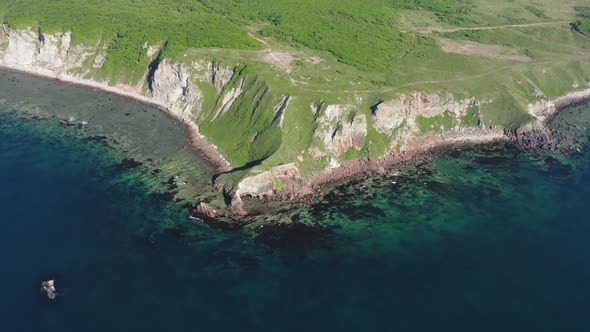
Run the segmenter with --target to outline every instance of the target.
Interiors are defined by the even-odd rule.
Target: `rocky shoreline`
[[[298,190],[285,190],[275,191],[273,196],[254,197],[248,196],[242,197],[247,214],[236,214],[230,209],[222,211],[213,211],[207,204],[202,202],[196,205],[187,205],[190,219],[213,227],[227,229],[238,229],[256,223],[255,232],[259,232],[269,235],[275,229],[279,232],[285,232],[291,228],[299,230],[300,224],[306,224],[300,220],[299,209],[303,207],[313,210],[321,211],[323,205],[333,203],[339,198],[333,192],[344,185],[376,175],[380,175],[390,177],[399,175],[399,168],[418,167],[426,161],[431,161],[453,149],[472,149],[482,145],[499,143],[508,145],[522,151],[548,151],[555,150],[558,145],[558,138],[546,136],[549,131],[531,131],[524,135],[514,135],[512,131],[496,130],[477,131],[473,130],[472,134],[479,133],[478,139],[461,139],[456,135],[453,141],[445,141],[441,138],[449,136],[440,135],[436,138],[429,137],[427,144],[406,150],[400,153],[393,153],[374,160],[366,159],[351,161],[344,164],[339,168],[314,175],[306,184],[305,192]],[[255,213],[250,213],[252,206],[264,206],[264,212],[254,208]],[[561,149],[560,153],[568,153]],[[310,229],[305,228],[306,233]]]
[[[216,227],[229,228],[239,228],[254,222],[261,217],[274,212],[263,213],[256,206],[265,206],[272,202],[278,202],[282,204],[297,204],[303,201],[309,203],[323,195],[322,189],[337,183],[355,178],[377,174],[382,174],[395,169],[396,165],[414,160],[419,156],[434,155],[448,146],[465,146],[496,142],[508,142],[524,149],[554,150],[558,148],[558,140],[546,126],[561,109],[585,102],[590,100],[590,90],[583,90],[540,104],[536,123],[528,127],[514,130],[487,128],[463,129],[434,134],[411,140],[404,148],[374,159],[362,159],[344,162],[341,166],[316,173],[305,179],[299,179],[296,186],[289,186],[285,189],[272,191],[272,195],[257,197],[237,194],[234,204],[222,211],[218,211],[208,206],[207,202],[197,201],[195,205],[187,205],[191,219]],[[231,170],[231,166],[221,153],[200,134],[198,126],[191,120],[167,107],[164,103],[125,89],[67,75],[54,74],[8,66],[0,64],[0,69],[56,80],[64,84],[70,84],[114,95],[160,109],[178,122],[182,127],[192,149],[211,165],[217,175]],[[248,203],[242,210],[242,199]]]
[[[552,112],[546,118],[534,125],[526,128],[513,130],[499,129],[467,129],[428,136],[415,140],[404,149],[400,151],[395,151],[376,159],[363,159],[345,162],[340,167],[315,174],[306,181],[304,189],[294,189],[275,190],[272,196],[254,197],[247,196],[242,198],[248,204],[265,204],[282,202],[286,204],[304,204],[312,207],[326,197],[332,195],[330,190],[345,182],[355,181],[374,175],[389,175],[398,173],[397,168],[403,165],[416,164],[425,159],[432,160],[451,149],[460,148],[474,148],[486,144],[503,143],[525,152],[538,153],[553,152],[564,156],[579,151],[580,146],[569,143],[565,134],[549,128],[548,124],[552,122],[561,110],[590,102],[590,91],[579,92],[557,99],[552,108]],[[298,223],[297,218],[298,214],[294,214],[295,218],[284,218],[278,223],[265,223],[265,227],[279,227],[273,224]],[[236,218],[248,224],[257,219],[251,215],[244,219],[230,215],[223,218]],[[200,211],[192,209],[192,213],[199,215]]]
[[[557,151],[564,154],[571,152],[568,148],[560,145],[561,137],[551,130],[547,126],[559,113],[563,109],[590,102],[590,89],[574,92],[551,101],[547,101],[543,111],[543,115],[538,117],[536,122],[524,128],[519,128],[512,130],[497,128],[469,128],[429,135],[412,140],[409,144],[399,151],[393,151],[381,157],[374,159],[362,159],[345,162],[339,167],[314,174],[306,180],[303,191],[283,190],[276,192],[276,200],[288,200],[299,197],[301,192],[320,192],[322,187],[352,178],[386,173],[394,168],[398,164],[410,161],[422,155],[435,155],[440,151],[450,146],[467,146],[498,142],[507,142],[525,151]]]
[[[384,173],[402,162],[406,162],[416,158],[416,156],[436,153],[437,150],[452,145],[468,145],[486,143],[497,141],[506,141],[510,139],[505,134],[504,130],[490,129],[464,129],[464,130],[427,136],[416,140],[402,150],[398,151],[394,151],[376,159],[366,159],[350,161],[344,163],[338,168],[329,170],[315,174],[308,179],[307,185],[311,189],[315,191],[326,185],[341,181],[350,178],[360,176]]]

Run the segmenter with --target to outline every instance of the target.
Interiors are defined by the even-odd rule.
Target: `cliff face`
[[[3,25],[0,35],[0,41],[3,41],[5,47],[0,47],[0,63],[36,73],[50,75],[59,75],[80,67],[85,60],[94,54],[93,50],[83,47],[79,45],[75,46],[71,46],[71,33],[59,33],[51,35],[47,34],[39,34],[29,29],[25,30],[11,30],[8,26]]]
[[[193,114],[201,111],[202,99],[202,93],[196,84],[192,82],[190,72],[184,65],[179,63],[173,64],[165,60],[159,64],[158,68],[154,71],[151,83],[151,97],[157,101],[167,106],[171,112],[185,120],[193,121]]]
[[[78,80],[82,83],[91,82],[108,86],[108,82],[93,77],[93,69],[100,69],[106,58],[104,47],[98,46],[90,47],[72,43],[71,33],[40,34],[30,29],[24,30],[13,30],[4,24],[0,32],[0,65],[65,80]],[[194,82],[195,80],[213,84],[217,89],[221,89],[229,80],[233,74],[232,69],[208,62],[198,63],[188,69],[186,64],[169,62],[164,60],[153,73],[150,84],[150,91],[144,91],[145,82],[138,82],[133,87],[126,84],[118,84],[113,87],[124,92],[129,92],[151,98],[156,103],[161,104],[175,113],[188,119],[191,112],[200,110],[202,101],[202,93]],[[146,45],[145,52],[153,58],[157,52],[155,47]]]
[[[329,151],[337,156],[341,156],[353,148],[360,151],[364,146],[367,133],[367,123],[365,114],[360,114],[350,105],[328,105],[324,111],[318,110],[319,114],[317,118],[318,127],[315,132],[315,134]]]
[[[435,95],[431,95],[421,92],[416,92],[411,95],[403,95],[396,99],[383,102],[375,106],[373,112],[373,122],[375,129],[381,133],[391,136],[394,129],[404,127],[410,130],[418,130],[417,117],[432,118],[443,115],[446,112],[450,112],[454,118],[459,119],[467,114],[469,107],[480,107],[480,102],[473,98],[462,100],[457,100],[451,95],[443,96]],[[454,128],[445,128],[448,130]]]
[[[536,119],[537,123],[541,123],[545,121],[555,115],[559,108],[564,107],[577,101],[585,99],[589,99],[590,95],[590,82],[588,82],[585,87],[586,89],[574,92],[564,96],[554,99],[545,98],[535,103],[528,104],[528,113]],[[578,85],[577,88],[581,88]]]

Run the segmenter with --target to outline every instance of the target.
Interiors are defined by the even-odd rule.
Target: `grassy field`
[[[31,27],[42,32],[72,31],[74,41],[90,45],[100,44],[108,50],[106,63],[95,75],[108,78],[113,82],[136,82],[144,78],[151,59],[146,53],[144,43],[160,47],[159,57],[181,62],[214,61],[236,69],[237,74],[220,94],[210,85],[198,83],[205,94],[204,110],[198,120],[203,133],[223,151],[239,172],[226,176],[228,182],[235,182],[250,172],[295,161],[304,175],[323,168],[330,162],[329,157],[313,160],[306,152],[309,147],[318,143],[315,134],[317,115],[311,108],[329,104],[355,105],[357,113],[371,119],[371,107],[380,102],[418,91],[439,94],[451,93],[458,99],[474,96],[485,102],[461,120],[447,114],[434,118],[417,118],[417,125],[423,134],[457,126],[495,126],[517,128],[532,120],[526,109],[528,104],[544,97],[556,97],[585,86],[590,78],[590,9],[585,0],[537,0],[533,2],[525,0],[275,0],[114,0],[106,1],[72,0],[37,1],[29,0],[5,0],[0,3],[0,15],[5,23],[17,28]],[[369,126],[365,147],[359,151],[351,148],[340,160],[380,155],[391,149],[392,139]],[[244,92],[228,110],[219,111],[223,93],[243,83]],[[291,97],[281,128],[275,114],[277,106],[287,96]]]

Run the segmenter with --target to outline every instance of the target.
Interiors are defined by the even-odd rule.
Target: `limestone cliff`
[[[30,29],[24,30],[11,30],[7,25],[3,25],[0,34],[0,41],[4,41],[4,47],[0,47],[0,63],[9,66],[39,74],[60,76],[62,74],[68,73],[75,76],[83,76],[79,74],[74,74],[73,70],[80,68],[85,60],[96,55],[96,49],[71,44],[71,33],[41,34],[35,32]]]
[[[390,136],[393,134],[393,130],[397,128],[405,127],[411,130],[417,130],[418,128],[416,121],[417,117],[432,118],[443,115],[446,112],[450,112],[454,118],[459,119],[467,114],[469,107],[480,107],[480,102],[474,98],[461,100],[457,100],[451,95],[442,96],[436,95],[431,95],[421,92],[416,92],[411,95],[403,95],[396,99],[383,102],[375,106],[373,110],[373,125],[379,132]],[[455,128],[444,128],[448,130]]]
[[[367,123],[365,114],[361,114],[350,105],[328,105],[324,111],[318,110],[319,113],[317,119],[318,127],[315,132],[315,134],[329,151],[333,153],[337,156],[341,156],[346,153],[352,147],[360,151],[364,146],[367,133]]]
[[[200,112],[202,103],[202,94],[197,85],[192,82],[190,71],[181,63],[172,64],[165,60],[160,63],[158,67],[154,72],[150,83],[151,97],[155,100],[167,106],[171,112],[183,119],[193,121],[193,114]]]

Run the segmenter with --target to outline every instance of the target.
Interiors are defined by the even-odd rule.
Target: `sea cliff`
[[[144,45],[144,51],[151,61],[140,81],[114,81],[101,75],[101,68],[109,55],[107,48],[98,41],[93,45],[73,42],[71,32],[39,33],[33,29],[15,30],[4,24],[0,30],[0,66],[33,74],[104,90],[159,107],[187,127],[193,145],[216,169],[215,185],[225,193],[237,211],[241,211],[241,197],[291,199],[309,194],[322,184],[366,172],[379,172],[400,161],[442,145],[471,142],[477,143],[498,140],[513,140],[531,133],[542,136],[546,132],[545,123],[563,106],[590,97],[590,84],[573,81],[571,91],[558,98],[545,97],[542,91],[535,90],[528,104],[515,105],[523,120],[515,126],[498,123],[489,115],[496,102],[493,98],[469,94],[465,91],[426,91],[407,89],[398,93],[371,91],[344,92],[337,99],[330,95],[323,98],[321,93],[305,94],[293,86],[284,87],[268,80],[247,63],[219,61],[211,57],[169,59],[160,57],[161,45]]]

